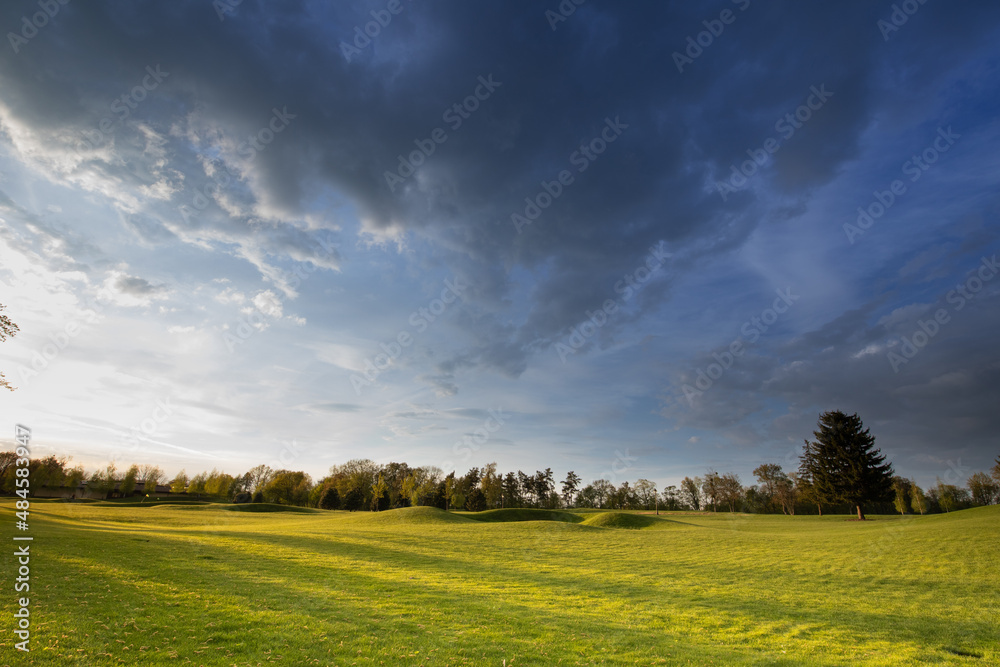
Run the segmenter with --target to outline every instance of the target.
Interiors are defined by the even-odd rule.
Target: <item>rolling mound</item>
[[[198,508],[207,506],[213,504],[212,501],[194,500],[169,499],[165,500],[125,501],[120,500],[106,501],[102,500],[88,501],[84,501],[93,506],[112,509],[124,509],[147,508],[161,506],[168,506],[192,508]]]
[[[420,506],[414,507],[401,508],[375,513],[359,512],[357,516],[364,516],[370,523],[397,524],[459,523],[467,523],[471,520],[464,516],[450,513],[435,507]]]
[[[553,510],[521,508],[513,508],[509,509],[497,509],[463,515],[472,520],[483,522],[508,522],[531,521],[556,521],[572,523],[577,523],[583,520],[579,515],[568,512]]]
[[[266,503],[246,503],[220,506],[221,508],[228,511],[245,512],[281,512],[304,513],[317,513],[321,511],[316,509],[304,507]]]
[[[607,528],[639,529],[658,525],[662,525],[664,521],[651,516],[619,512],[606,512],[593,515],[583,521],[584,525]]]

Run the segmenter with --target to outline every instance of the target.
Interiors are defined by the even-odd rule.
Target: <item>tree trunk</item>
[[[817,504],[819,515],[821,518],[822,514],[822,508],[821,504]]]
[[[865,520],[865,517],[863,513],[862,508],[860,504],[856,505],[857,509],[858,520],[863,521]]]

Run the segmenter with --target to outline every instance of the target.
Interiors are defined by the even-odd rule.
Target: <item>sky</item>
[[[0,10],[0,305],[21,331],[0,345],[0,369],[17,389],[0,395],[0,436],[12,445],[16,423],[30,427],[35,454],[66,456],[92,470],[107,464],[158,463],[169,474],[217,469],[236,475],[259,463],[323,476],[331,466],[358,457],[463,471],[495,460],[500,470],[574,470],[587,481],[652,479],[661,487],[713,469],[753,483],[752,469],[768,461],[793,471],[822,411],[858,412],[897,472],[927,486],[937,479],[959,484],[1000,455],[1000,278],[1000,161],[1000,4],[989,2],[764,3],[759,0],[612,3],[593,0],[476,3],[398,0],[341,3],[249,0],[101,1],[12,0]]]

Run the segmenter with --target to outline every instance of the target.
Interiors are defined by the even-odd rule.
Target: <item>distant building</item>
[[[121,482],[116,483],[115,489],[110,492],[99,491],[90,487],[87,481],[79,483],[75,488],[63,487],[40,487],[33,489],[33,496],[40,498],[91,499],[103,500],[123,497],[120,491]],[[145,488],[145,482],[136,482],[135,488],[130,497],[145,496],[148,492],[151,496],[180,495],[171,493],[169,485],[156,485],[155,489],[147,492]]]

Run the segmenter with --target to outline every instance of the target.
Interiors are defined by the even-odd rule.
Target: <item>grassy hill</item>
[[[239,511],[219,504],[124,507],[39,501],[31,504],[31,589],[32,653],[15,655],[12,633],[0,635],[0,664],[49,665],[488,665],[706,664],[727,665],[821,665],[1000,664],[997,628],[1000,621],[1000,507],[990,507],[925,517],[879,517],[861,524],[841,516],[813,517],[595,512],[494,511],[476,514],[417,508],[382,513]],[[10,619],[16,596],[11,590],[0,598],[0,613]],[[1,501],[0,519],[13,526],[13,501]],[[14,575],[14,558],[6,555],[0,562],[6,582]]]

